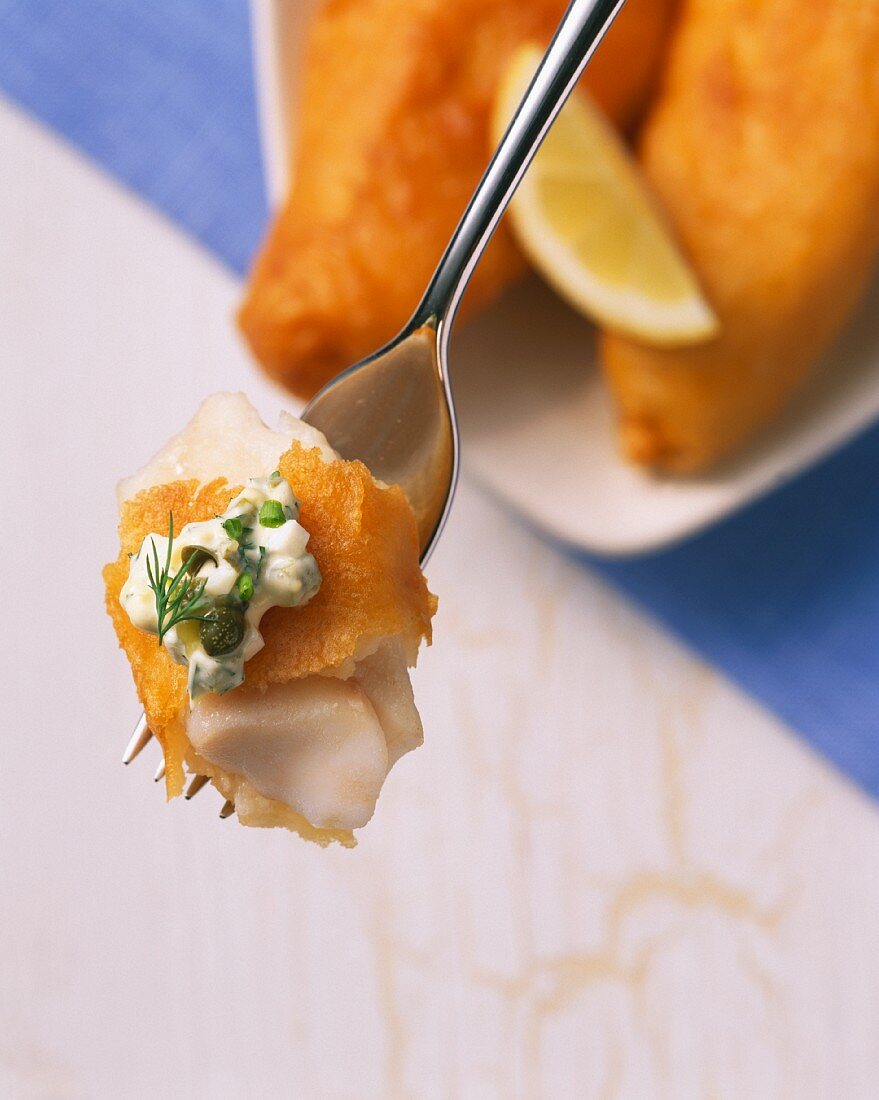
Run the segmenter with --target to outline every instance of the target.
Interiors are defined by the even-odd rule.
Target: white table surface
[[[150,779],[156,752],[124,771],[118,759],[138,709],[127,669],[103,612],[100,565],[115,553],[113,485],[183,423],[206,391],[244,387],[267,415],[284,401],[250,366],[229,321],[239,288],[211,258],[45,132],[0,102],[0,315],[5,537],[0,541],[6,626],[0,819],[0,1097],[10,1097],[599,1098],[873,1098],[879,1088],[879,824],[875,807],[818,760],[786,729],[653,625],[591,573],[544,545],[464,480],[455,514],[428,571],[441,600],[434,643],[415,675],[427,744],[396,767],[357,851],[320,850],[282,832],[249,831],[219,819],[216,793],[167,807]],[[39,532],[49,519],[60,536],[48,547]]]

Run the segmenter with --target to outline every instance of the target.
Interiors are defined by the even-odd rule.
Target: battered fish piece
[[[401,489],[378,484],[361,463],[338,460],[319,432],[287,416],[275,433],[266,428],[242,394],[209,397],[190,425],[137,475],[120,485],[120,555],[104,569],[107,608],[127,658],[150,726],[165,752],[167,796],[181,794],[185,771],[209,776],[246,826],[284,826],[317,843],[354,844],[353,830],[368,823],[386,775],[397,759],[423,741],[408,674],[422,641],[430,642],[435,602],[420,570],[416,521]],[[186,524],[220,517],[249,475],[275,467],[302,505],[299,517],[321,577],[316,595],[299,606],[273,606],[259,624],[265,646],[245,662],[245,682],[222,694],[207,692],[189,702],[186,671],[152,635],[135,626],[120,599],[137,551],[149,534],[167,532],[169,511],[178,532]]]
[[[257,260],[239,319],[243,332],[268,374],[306,398],[341,370],[387,342],[409,318],[488,159],[489,114],[499,76],[517,47],[528,40],[548,41],[566,6],[564,0],[328,0],[315,19],[307,47],[295,182]],[[622,126],[633,122],[650,94],[676,0],[629,0],[589,69],[586,80],[597,99]],[[471,311],[491,300],[524,270],[524,262],[503,225],[475,274],[465,307]]]
[[[698,471],[732,451],[772,417],[796,389],[857,306],[879,247],[879,1],[867,0],[687,0],[671,53],[664,89],[645,127],[642,152],[643,169],[662,202],[722,324],[720,337],[707,345],[677,350],[652,349],[618,336],[603,337],[603,365],[620,406],[622,449],[632,461],[670,471]]]

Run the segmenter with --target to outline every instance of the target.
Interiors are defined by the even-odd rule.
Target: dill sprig
[[[172,628],[184,621],[204,622],[206,617],[200,613],[210,608],[210,599],[204,595],[206,581],[193,583],[189,560],[183,563],[178,571],[171,577],[171,563],[174,534],[173,515],[169,511],[169,533],[164,566],[161,566],[154,539],[151,544],[152,555],[147,558],[147,571],[148,583],[155,596],[157,614],[158,640],[161,646],[164,637]]]

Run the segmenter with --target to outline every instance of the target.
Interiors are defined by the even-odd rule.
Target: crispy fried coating
[[[266,371],[299,395],[309,396],[339,371],[387,342],[411,315],[488,159],[490,109],[498,79],[516,47],[528,40],[547,41],[565,9],[565,0],[327,0],[313,23],[307,48],[295,178],[292,190],[257,259],[239,317],[241,328]],[[676,0],[629,0],[587,72],[586,83],[616,121],[627,125],[642,108],[651,90]],[[472,310],[487,302],[524,270],[524,261],[502,225],[475,276],[464,307]]]
[[[642,157],[645,172],[660,197],[723,325],[720,337],[707,345],[679,350],[658,350],[612,335],[603,340],[603,364],[620,407],[622,450],[635,462],[674,471],[695,471],[730,452],[776,414],[857,306],[879,244],[879,1],[867,0],[688,0],[672,50],[664,89],[645,128]]]
[[[666,48],[674,28],[680,0],[628,0],[590,63],[581,83],[614,123],[624,132],[629,132],[640,119],[652,99],[666,54]]]
[[[380,638],[401,635],[410,643],[411,664],[420,641],[431,642],[431,621],[438,601],[430,594],[419,564],[420,553],[416,519],[400,486],[383,487],[373,479],[367,467],[358,461],[323,462],[318,450],[305,450],[297,443],[280,458],[279,469],[301,502],[300,522],[310,532],[309,549],[321,569],[322,585],[315,597],[300,609],[272,608],[260,624],[266,645],[246,666],[250,690],[339,667],[359,655],[364,646]]]
[[[261,690],[272,684],[332,670],[341,670],[380,637],[402,635],[413,660],[420,640],[431,640],[431,619],[437,607],[419,567],[419,546],[415,518],[400,488],[380,486],[361,462],[324,462],[317,450],[305,450],[296,442],[280,459],[279,468],[301,502],[301,523],[310,533],[309,547],[322,571],[322,585],[317,595],[301,608],[271,608],[260,625],[266,646],[246,664],[246,681],[237,691]],[[129,554],[135,553],[149,532],[167,532],[169,511],[173,513],[175,528],[220,514],[240,489],[217,479],[201,488],[196,481],[181,481],[145,489],[122,505],[119,530],[121,547],[119,558],[104,568],[107,609],[131,666],[137,690],[151,728],[164,749],[168,797],[181,793],[184,762],[192,755],[183,720],[187,706],[186,673],[151,636],[133,627],[118,598],[129,571]],[[265,821],[251,820],[249,824],[285,823],[312,839],[350,841],[350,835],[315,829],[288,808],[262,798]],[[200,761],[204,775],[217,772]]]

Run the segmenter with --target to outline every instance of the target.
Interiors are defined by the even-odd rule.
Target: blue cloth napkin
[[[245,270],[267,219],[256,111],[247,0],[0,0],[0,89],[70,141],[197,238],[239,273]]]
[[[879,496],[879,429],[874,429],[790,485],[679,548],[635,561],[610,563],[584,558],[699,652],[774,711],[858,783],[879,796]],[[71,141],[237,270],[243,273],[267,219],[259,148],[246,0],[0,0],[0,89]]]

